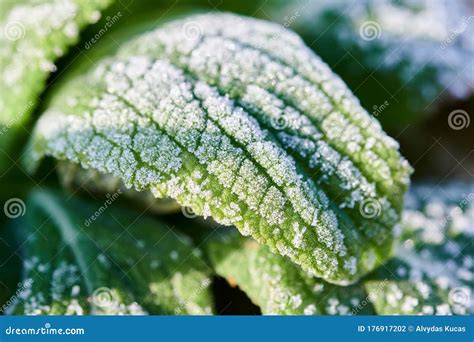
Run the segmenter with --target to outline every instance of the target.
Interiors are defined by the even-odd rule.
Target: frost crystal
[[[55,192],[42,190],[32,193],[28,201],[29,214],[23,226],[30,237],[25,243],[25,277],[21,294],[15,297],[11,313],[34,315],[68,315],[97,314],[118,315],[170,314],[211,314],[211,300],[209,291],[210,279],[210,269],[196,253],[185,236],[177,232],[171,233],[164,223],[115,208],[102,213],[89,227],[78,224],[97,204],[86,203],[72,198],[66,200],[65,196]],[[45,215],[50,218],[39,227],[34,223],[44,220]],[[122,222],[126,230],[115,223]],[[160,268],[160,261],[167,266]]]
[[[244,291],[255,304],[259,305],[264,315],[314,315],[321,314],[346,315],[355,310],[358,304],[365,296],[364,292],[359,285],[341,287],[326,283],[321,280],[310,276],[283,256],[272,253],[266,246],[259,245],[253,240],[240,236],[233,230],[224,234],[220,233],[210,237],[206,244],[205,249],[212,265],[220,276],[230,279]],[[360,308],[361,313],[371,313],[370,308]],[[354,298],[358,300],[357,304],[353,304]]]
[[[50,0],[39,2],[27,2],[13,7],[0,23],[0,86],[0,92],[2,96],[0,103],[0,124],[8,124],[12,122],[19,124],[26,121],[36,102],[42,86],[50,73],[56,71],[55,61],[65,53],[69,47],[78,41],[80,29],[86,25],[95,23],[100,17],[100,11],[108,6],[112,2],[108,0],[89,1],[69,0]]]
[[[388,315],[393,314],[472,314],[474,310],[474,302],[471,292],[474,285],[474,273],[472,236],[474,231],[474,186],[467,184],[451,184],[440,187],[429,185],[422,185],[414,187],[407,196],[407,208],[402,219],[402,242],[397,248],[395,259],[386,264],[386,270],[396,270],[395,274],[382,270],[378,272],[381,280],[367,282],[366,287],[370,295],[375,295],[374,305],[379,313]]]
[[[189,18],[202,28],[202,34],[194,40],[184,36],[182,28],[188,21],[175,21],[125,44],[116,57],[103,61],[90,73],[65,85],[36,126],[32,159],[37,160],[46,154],[120,177],[128,187],[151,190],[156,196],[173,198],[199,215],[210,216],[222,224],[237,226],[243,234],[248,235],[289,257],[305,269],[331,282],[345,284],[352,282],[383,261],[384,254],[380,252],[391,246],[391,230],[399,218],[403,194],[408,184],[409,165],[399,154],[393,141],[363,109],[345,85],[293,34],[273,24],[226,14],[196,16]],[[369,220],[360,214],[359,206],[369,200],[376,201],[381,206],[380,215]],[[270,47],[263,45],[275,31],[282,37]],[[376,262],[366,263],[374,255],[381,256]]]

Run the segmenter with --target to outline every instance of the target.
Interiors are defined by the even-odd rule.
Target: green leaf
[[[269,2],[265,11],[273,20],[281,22],[298,32],[311,47],[325,61],[345,80],[361,101],[365,108],[381,121],[384,127],[405,129],[407,123],[416,122],[441,105],[446,98],[455,99],[467,98],[473,94],[474,73],[469,72],[474,66],[472,11],[467,2],[461,1],[436,2],[430,1],[389,1],[369,0],[327,0],[315,1],[298,0],[289,2]]]
[[[35,1],[20,1],[13,6],[7,5],[2,7],[3,13],[0,17],[0,84],[0,144],[2,148],[0,158],[0,172],[11,162],[3,154],[10,155],[9,146],[16,140],[16,135],[23,134],[23,128],[39,100],[39,96],[43,91],[48,76],[56,70],[55,61],[65,54],[69,48],[78,42],[81,29],[89,24],[95,23],[100,17],[100,12],[110,4],[112,0],[96,0],[90,1],[68,0],[50,0],[41,2]]]
[[[129,205],[134,205],[139,204],[139,207],[156,214],[170,214],[179,212],[181,208],[177,202],[170,198],[157,199],[149,192],[138,192],[134,190],[126,188],[120,178],[101,173],[93,169],[83,169],[77,164],[66,162],[59,162],[57,168],[62,186],[73,192],[82,190],[87,193],[92,193],[102,197],[117,193],[131,200]]]
[[[57,90],[49,108],[42,116],[34,132],[28,163],[33,168],[44,155],[66,160],[121,178],[126,186],[141,190],[151,190],[156,197],[172,197],[199,215],[211,216],[220,223],[235,226],[245,235],[252,235],[256,240],[285,255],[309,272],[333,283],[349,284],[381,263],[390,255],[393,236],[392,228],[398,221],[411,168],[399,154],[397,143],[382,131],[379,124],[365,112],[340,79],[292,33],[277,25],[227,14],[194,16],[167,24],[124,45],[115,57],[103,61],[87,74],[70,81]],[[269,40],[276,33],[280,39]]]
[[[49,191],[39,191],[31,194],[27,204],[25,219],[19,225],[24,233],[24,277],[17,301],[9,310],[16,314],[152,314],[210,314],[212,310],[210,269],[200,257],[200,250],[193,247],[188,236],[173,231],[164,224],[131,211],[107,207],[105,203],[88,203]]]
[[[366,288],[378,314],[386,315],[399,314],[411,315],[416,314],[474,314],[474,300],[472,292],[474,285],[474,246],[473,242],[474,228],[474,186],[467,184],[452,184],[444,187],[418,186],[413,190],[408,198],[408,209],[404,212],[402,242],[398,247],[395,258],[379,270],[376,275],[365,283]]]
[[[337,315],[360,314],[373,314],[374,312],[363,287],[358,284],[347,287],[336,286],[310,276],[295,265],[287,258],[270,252],[268,247],[260,245],[254,240],[242,237],[233,231],[224,233],[219,232],[206,243],[205,250],[217,274],[225,278],[232,285],[238,285],[261,310],[263,315]]]

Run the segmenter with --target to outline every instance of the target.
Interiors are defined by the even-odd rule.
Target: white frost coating
[[[31,37],[23,43],[21,40],[28,29],[28,34],[36,35],[38,40],[44,39],[53,31],[59,31],[63,29],[66,36],[72,38],[78,35],[77,29],[72,30],[70,25],[75,25],[73,21],[77,11],[77,6],[74,1],[64,0],[41,4],[40,6],[17,6],[10,12],[0,30],[0,41],[12,39],[7,26],[16,23],[23,36],[13,37],[18,38],[17,42],[18,46],[14,46],[10,44],[1,44],[0,52],[0,56],[9,58],[10,64],[8,68],[2,68],[2,79],[7,87],[13,87],[13,90],[18,89],[22,89],[16,85],[24,76],[24,73],[31,69],[31,64],[40,66],[44,71],[51,71],[52,66],[50,56],[45,54],[41,46],[31,46]],[[55,47],[58,55],[63,55],[63,46]],[[14,54],[19,57],[18,50],[22,51],[21,58],[12,58]],[[69,23],[69,30],[66,29]],[[70,35],[71,32],[75,34]]]
[[[360,151],[354,156],[362,166],[371,169],[372,162],[383,167],[378,170],[371,170],[376,173],[380,172],[378,181],[385,182],[391,174],[390,168],[394,168],[395,174],[404,175],[400,170],[409,170],[407,162],[396,163],[399,158],[398,154],[390,154],[388,167],[384,159],[365,156],[367,145],[362,142],[368,137],[367,132],[377,141],[371,144],[374,151],[380,152],[387,148],[397,148],[396,143],[382,132],[378,123],[365,112],[348,89],[301,41],[297,36],[286,31],[277,25],[255,20],[242,18],[230,15],[204,15],[193,17],[203,27],[203,34],[187,46],[176,45],[176,41],[183,41],[182,22],[167,24],[164,30],[158,30],[138,39],[133,48],[144,54],[156,52],[166,55],[173,53],[183,54],[179,62],[191,71],[226,89],[245,94],[247,85],[254,85],[268,89],[285,97],[294,98],[300,108],[314,119],[323,123],[322,128],[327,130],[324,134],[330,134],[339,148],[349,147],[354,151]],[[325,117],[331,113],[335,115],[335,103],[346,113],[347,125],[345,134],[335,136],[334,125],[329,124],[332,120],[330,114],[327,125]],[[281,32],[280,39],[271,42],[272,46],[267,46],[268,38],[271,32]],[[402,177],[396,180],[403,184],[407,184],[408,178]],[[313,85],[325,81],[321,87]]]
[[[261,125],[275,129],[278,142],[293,153],[299,154],[305,159],[304,163],[321,178],[319,183],[341,209],[355,209],[366,200],[381,198],[381,215],[374,218],[373,223],[378,225],[378,229],[371,229],[364,220],[357,223],[376,246],[398,221],[402,195],[409,182],[410,165],[397,153],[398,145],[381,130],[380,125],[363,110],[345,85],[292,33],[281,32],[281,40],[286,43],[275,43],[270,50],[266,44],[270,32],[280,32],[282,28],[274,24],[224,14],[194,16],[192,20],[199,23],[203,30],[199,36],[183,43],[183,27],[188,21],[179,21],[168,24],[162,28],[144,35],[122,49],[120,54],[124,56],[140,54],[168,59],[194,77],[216,86],[221,92],[228,93],[238,104],[248,109]],[[333,163],[317,162],[319,151],[313,144],[322,140],[335,157]],[[357,222],[361,218],[357,210],[348,210],[349,216]],[[305,220],[311,213],[303,212]],[[228,29],[228,23],[233,23],[232,29]],[[310,64],[310,69],[300,67]]]
[[[68,47],[78,40],[80,28],[86,24],[96,22],[100,17],[100,12],[96,9],[102,9],[108,4],[109,0],[99,0],[92,4],[81,3],[76,0],[52,0],[40,2],[33,2],[15,5],[2,21],[0,25],[0,75],[2,98],[0,102],[0,123],[8,122],[13,119],[24,121],[28,116],[25,109],[21,110],[28,102],[28,111],[32,109],[38,92],[47,75],[56,70],[55,60],[66,52]]]
[[[326,37],[334,37],[333,42],[346,50],[358,49],[364,56],[359,62],[371,72],[376,69],[394,73],[396,78],[403,84],[411,86],[424,101],[425,105],[431,102],[440,91],[449,93],[453,96],[462,98],[471,95],[473,90],[474,73],[465,72],[473,67],[474,44],[472,38],[474,33],[473,14],[469,1],[461,1],[441,0],[437,1],[425,0],[409,1],[401,3],[375,0],[338,0],[309,2],[303,0],[291,2],[283,12],[278,14],[278,18],[283,18],[285,13],[292,14],[298,11],[301,15],[296,23],[297,29],[305,31],[310,27],[313,32],[319,32],[320,28],[327,28],[332,22],[328,13],[339,13],[338,25],[332,26],[330,32],[326,32]],[[365,26],[374,28],[372,35],[368,34],[368,38],[377,38],[369,41],[362,38],[360,32]],[[430,69],[430,78],[424,79],[422,70]],[[318,37],[317,33],[312,37]]]
[[[194,88],[179,70],[164,61],[154,62],[146,58],[136,57],[128,61],[118,62],[98,68],[94,76],[105,81],[106,92],[95,100],[89,114],[81,116],[67,115],[52,111],[44,114],[37,127],[37,132],[48,144],[49,153],[56,155],[66,155],[71,160],[123,178],[127,185],[143,189],[159,184],[179,172],[182,164],[181,156],[183,147],[198,157],[202,163],[208,164],[207,171],[216,176],[224,187],[228,187],[250,207],[256,208],[269,225],[283,224],[286,220],[284,210],[288,200],[304,218],[307,212],[313,212],[315,208],[322,208],[321,224],[317,225],[319,238],[328,249],[342,256],[346,253],[342,234],[337,227],[337,216],[328,208],[325,199],[319,202],[317,189],[310,190],[301,181],[292,159],[277,144],[266,140],[266,136],[254,119],[230,101],[219,96],[215,90],[202,83],[197,83]],[[229,223],[241,221],[239,205],[223,208]],[[201,183],[188,181],[187,190],[198,196],[206,192]],[[178,196],[184,193],[167,181],[166,195]],[[144,113],[152,116],[154,121],[169,135],[162,135]],[[296,246],[301,245],[305,230],[295,233]],[[261,175],[259,168],[264,168],[273,181],[274,185]],[[225,136],[222,130],[249,151],[243,150]],[[78,160],[78,154],[86,152],[87,160]],[[306,224],[314,226],[313,217],[309,214]],[[218,139],[219,143],[214,148],[213,139]],[[210,203],[216,203],[218,199],[211,199]],[[246,153],[250,153],[250,159],[245,157]],[[207,139],[206,132],[212,135]],[[327,231],[324,225],[330,226]],[[202,102],[203,109],[198,105]]]
[[[284,257],[271,253],[267,247],[256,244],[254,240],[243,239],[237,235],[228,235],[220,236],[208,246],[209,255],[217,273],[235,283],[244,291],[255,304],[259,305],[264,315],[304,315],[327,314],[327,303],[332,307],[331,314],[348,314],[349,306],[344,304],[351,298],[345,294],[350,293],[358,298],[363,298],[363,293],[357,286],[345,288],[323,283],[320,279],[313,278],[290,262]],[[229,237],[235,242],[230,245],[222,246],[220,240],[230,241]],[[317,292],[311,288],[318,287]]]
[[[472,314],[474,310],[474,302],[471,289],[474,284],[474,266],[471,234],[474,228],[473,222],[474,188],[471,184],[453,184],[437,188],[432,185],[415,186],[407,197],[407,208],[404,213],[402,222],[404,242],[397,249],[394,261],[386,266],[396,268],[396,275],[388,276],[395,279],[383,280],[368,286],[369,293],[375,292],[377,297],[375,303],[382,314],[404,313],[409,314],[462,314]],[[458,222],[469,222],[458,231]]]
[[[157,30],[130,44],[134,55],[120,58],[103,62],[91,73],[80,80],[90,86],[80,93],[73,81],[65,88],[70,91],[44,114],[37,126],[33,157],[39,159],[45,154],[72,161],[121,178],[128,187],[151,190],[158,197],[170,196],[200,215],[211,216],[222,224],[235,225],[242,231],[269,245],[316,275],[328,277],[353,277],[370,269],[362,263],[377,249],[378,238],[397,221],[398,193],[406,182],[397,175],[406,171],[403,160],[387,141],[379,126],[363,112],[349,115],[352,101],[338,87],[346,87],[335,81],[335,94],[329,95],[326,89],[296,68],[299,56],[274,55],[217,32],[216,28],[224,29],[213,16],[194,16],[206,29],[201,40],[181,44],[181,21]],[[357,202],[379,198],[383,211],[381,217],[369,222],[360,216]],[[257,35],[276,26],[249,20]],[[330,71],[299,42],[303,57]],[[280,132],[271,123],[282,116],[289,126]],[[293,154],[293,149],[306,160],[303,164]],[[221,19],[237,20],[235,16],[217,15]],[[345,241],[345,235],[350,231],[352,242]],[[369,239],[373,245],[361,247]],[[318,172],[313,180],[311,168]],[[394,191],[385,197],[388,187]],[[368,172],[364,167],[378,169]]]
[[[283,103],[279,98],[258,86],[250,85],[246,89],[242,102],[257,112],[261,112],[264,120],[268,121],[268,124],[281,131],[278,135],[283,145],[308,160],[309,168],[320,169],[322,172],[321,178],[326,179],[334,174],[338,179],[341,188],[350,192],[339,205],[341,208],[348,207],[353,208],[355,204],[376,196],[375,185],[367,180],[353,164],[351,161],[345,158],[340,162],[343,157],[322,139],[323,136],[317,128],[312,124],[308,118],[290,107],[285,107]]]
[[[316,306],[313,304],[311,304],[306,307],[305,306],[304,313],[306,315],[314,315],[316,312]]]

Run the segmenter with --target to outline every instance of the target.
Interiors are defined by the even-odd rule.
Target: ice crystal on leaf
[[[50,190],[42,190],[30,194],[27,213],[18,224],[18,228],[25,237],[23,284],[28,284],[9,309],[9,313],[33,315],[76,315],[89,314],[96,315],[193,314],[212,314],[212,306],[210,290],[210,269],[197,254],[185,235],[177,232],[171,233],[166,225],[158,221],[127,210],[111,208],[101,214],[88,226],[83,225],[84,219],[96,210],[100,203],[80,201]],[[160,267],[162,262],[167,267]]]
[[[393,259],[373,273],[361,279],[359,283],[346,287],[334,286],[304,272],[284,257],[271,253],[267,247],[231,232],[206,235],[204,249],[216,273],[244,291],[254,303],[260,306],[263,314],[296,314],[300,315],[327,314],[331,315],[370,314],[391,315],[395,314],[420,315],[472,314],[474,309],[472,291],[474,276],[474,261],[472,244],[474,187],[461,184],[451,184],[433,192],[433,186],[417,186],[409,193],[407,209],[402,220],[402,238]],[[426,200],[428,194],[432,199]]]
[[[427,114],[439,108],[443,99],[466,99],[473,95],[474,73],[468,71],[474,68],[474,46],[472,38],[474,31],[472,8],[469,1],[434,1],[428,0],[406,1],[354,0],[324,0],[316,1],[297,0],[284,2],[284,6],[276,6],[273,2],[266,5],[265,12],[274,20],[282,22],[298,13],[298,20],[294,20],[291,24],[292,29],[299,33],[324,60],[336,70],[360,98],[365,107],[381,120],[385,127],[397,127],[401,129],[407,124],[423,118]],[[280,39],[274,39],[265,44],[270,47]],[[396,94],[395,99],[388,94]]]
[[[473,243],[474,227],[474,186],[465,184],[451,184],[438,187],[419,185],[409,192],[407,208],[403,216],[402,242],[398,247],[394,258],[377,272],[378,279],[368,279],[365,286],[378,313],[386,315],[397,314],[425,314],[429,315],[470,314],[474,313],[474,299],[472,291],[474,284],[474,247]]]
[[[215,271],[219,275],[229,280],[247,294],[254,304],[258,305],[264,315],[346,315],[351,313],[356,314],[375,314],[372,305],[368,302],[364,307],[356,308],[368,296],[363,287],[359,284],[343,287],[333,285],[307,274],[284,257],[270,252],[267,246],[258,245],[255,241],[237,235],[235,231],[211,235],[206,242],[204,248]]]
[[[340,79],[292,33],[274,24],[227,14],[193,16],[184,20],[174,21],[124,44],[116,56],[104,60],[92,71],[68,82],[57,91],[49,107],[38,122],[31,144],[30,163],[34,164],[44,156],[67,160],[121,178],[127,186],[140,190],[150,190],[156,197],[172,197],[198,215],[208,216],[225,225],[232,225],[300,265],[306,270],[330,282],[341,284],[351,283],[389,257],[393,237],[392,228],[398,221],[411,168],[398,152],[396,142],[384,133],[377,122],[367,114]],[[359,206],[369,200],[376,201],[381,209],[378,215],[369,219],[361,215]],[[199,35],[188,37],[182,27],[193,21],[202,29]],[[270,47],[264,44],[277,31],[281,39]]]
[[[4,134],[0,135],[0,141],[4,150],[8,153],[8,147],[15,140],[14,130],[27,122],[31,113],[34,109],[48,76],[56,70],[55,62],[67,52],[68,48],[78,42],[81,28],[99,21],[101,11],[111,4],[111,0],[82,1],[76,0],[49,0],[47,1],[19,1],[0,21],[0,126],[0,130],[5,130]],[[3,166],[0,159],[0,170]],[[9,3],[2,6],[8,8]]]

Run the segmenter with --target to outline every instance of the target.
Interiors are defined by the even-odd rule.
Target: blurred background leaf
[[[328,63],[332,69],[344,79],[367,110],[380,120],[384,126],[402,128],[408,123],[415,123],[436,110],[440,104],[457,99],[466,99],[474,93],[474,39],[474,7],[467,1],[393,0],[384,1],[370,0],[331,1],[327,0],[318,1],[296,0],[270,11],[275,18],[300,33],[310,47]]]
[[[78,198],[47,190],[31,192],[24,208],[24,216],[14,223],[22,241],[23,279],[11,305],[5,312],[17,314],[53,314],[57,315],[96,314],[212,314],[213,306],[210,290],[212,269],[202,259],[200,249],[193,246],[190,238],[166,225],[139,212],[116,208],[109,208],[110,202],[82,201]]]

